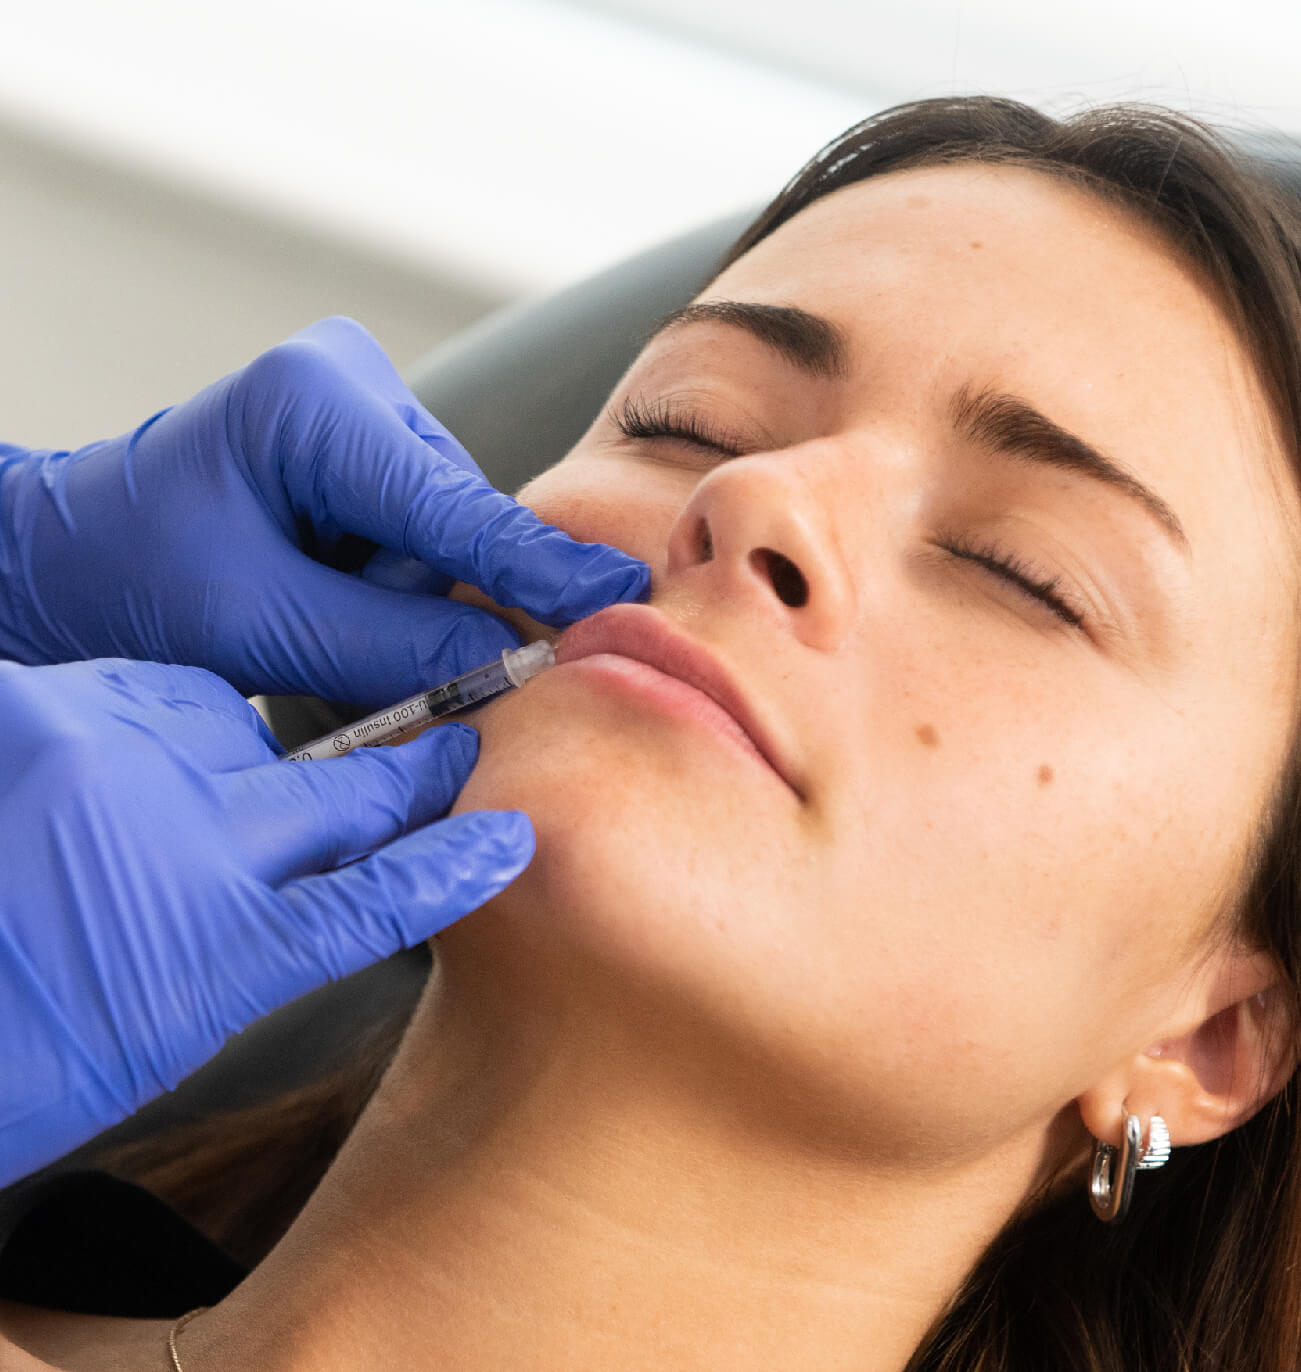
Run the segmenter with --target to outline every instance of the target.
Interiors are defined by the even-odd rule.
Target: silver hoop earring
[[[1149,1121],[1148,1144],[1137,1164],[1137,1170],[1152,1170],[1163,1166],[1168,1160],[1171,1153],[1171,1144],[1169,1131],[1165,1121],[1158,1115],[1153,1115]]]
[[[1159,1168],[1168,1160],[1170,1153],[1169,1131],[1163,1119],[1155,1114],[1150,1120],[1148,1148],[1143,1149],[1140,1119],[1136,1115],[1126,1114],[1120,1149],[1100,1141],[1095,1144],[1090,1185],[1090,1202],[1095,1215],[1106,1223],[1118,1223],[1125,1217],[1132,1197],[1135,1171]]]

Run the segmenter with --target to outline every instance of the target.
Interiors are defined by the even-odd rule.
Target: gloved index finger
[[[408,512],[403,539],[406,552],[481,589],[500,605],[519,607],[543,623],[560,627],[618,601],[642,598],[649,588],[650,574],[646,564],[609,545],[577,542],[483,480],[444,468],[437,479],[421,489]]]
[[[346,316],[332,316],[316,321],[295,333],[287,342],[298,342],[321,349],[351,380],[391,406],[396,417],[420,438],[464,470],[482,475],[481,470],[461,444],[420,402],[406,385],[385,351],[363,325]]]
[[[344,374],[328,349],[299,338],[266,353],[242,372],[246,442],[251,452],[273,442],[287,493],[297,513],[307,513],[318,528],[330,522],[387,547],[421,559],[439,572],[476,586],[503,605],[521,607],[539,621],[560,627],[619,600],[641,597],[650,585],[647,565],[608,545],[578,543],[490,485],[478,470],[439,451],[443,445],[465,454],[452,436],[426,442],[402,421],[390,400]],[[295,398],[287,404],[265,402],[286,392]]]

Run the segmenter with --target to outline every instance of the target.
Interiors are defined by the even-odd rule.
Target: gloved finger
[[[267,955],[259,964],[264,986],[264,1012],[330,979],[338,979],[429,937],[486,902],[516,878],[529,863],[535,846],[529,817],[518,811],[476,811],[455,816],[401,837],[368,858],[333,873],[302,878],[279,889],[275,937],[267,938]]]
[[[414,594],[445,596],[455,583],[455,578],[439,572],[420,560],[386,548],[379,548],[367,561],[359,574],[362,579],[373,585]]]
[[[650,585],[647,565],[606,544],[582,544],[539,520],[530,510],[495,489],[478,474],[411,432],[384,401],[343,378],[327,350],[301,340],[281,345],[245,368],[232,403],[242,407],[246,450],[257,451],[273,440],[278,448],[276,468],[296,515],[306,515],[316,529],[347,531],[426,562],[440,572],[476,586],[500,604],[521,607],[541,622],[561,626],[619,600],[643,595]]]
[[[222,709],[187,708],[183,703],[167,702],[150,718],[149,727],[156,736],[165,740],[208,773],[215,774],[238,772],[277,760],[284,751],[265,722],[253,706],[239,697],[248,712],[240,716]]]
[[[217,784],[232,836],[259,879],[273,886],[312,873],[331,870],[447,813],[478,758],[478,736],[472,728],[451,723],[428,730],[402,745],[358,749],[337,759],[299,763],[275,763],[220,778]]]
[[[255,766],[277,758],[282,750],[255,708],[221,677],[204,669],[122,659],[98,659],[84,665],[97,681],[122,702],[119,717],[133,721],[210,772],[219,773]]]
[[[383,484],[367,479],[363,468],[373,467],[373,459],[353,455],[378,449],[382,435],[362,432],[363,418],[355,413],[340,420],[340,431],[351,422],[358,427],[349,435],[340,432],[340,459],[314,465],[324,504],[334,521],[383,545],[422,560],[440,572],[480,588],[500,605],[520,607],[543,623],[562,626],[615,602],[643,595],[650,583],[647,565],[608,545],[579,543],[536,517],[531,510],[426,447],[405,429],[383,444],[389,460]]]
[[[408,517],[407,547],[414,555],[480,589],[500,605],[521,608],[541,622],[559,628],[620,600],[642,598],[650,588],[648,565],[607,544],[580,544],[537,518],[532,511],[483,482],[463,477],[441,482],[438,491],[429,486],[417,494]]]
[[[286,342],[301,342],[321,349],[339,368],[342,373],[390,405],[395,415],[416,435],[434,447],[463,470],[482,476],[482,471],[456,439],[420,402],[405,384],[387,354],[370,333],[357,321],[344,316],[334,316],[317,321],[296,333]]]
[[[377,707],[391,704],[500,657],[502,651],[519,647],[519,635],[504,620],[481,609],[445,599],[388,590],[323,566],[286,546],[284,559],[276,568],[276,596],[264,602],[257,630],[244,623],[243,657],[254,662],[257,678],[237,683],[249,690],[312,694],[324,699]],[[228,673],[235,679],[240,667],[231,662]]]

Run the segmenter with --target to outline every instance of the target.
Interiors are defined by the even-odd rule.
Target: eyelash
[[[712,427],[695,412],[675,405],[670,401],[659,401],[653,404],[636,397],[626,397],[619,408],[611,414],[616,427],[629,439],[675,439],[731,457],[744,456],[744,447],[734,437]]]
[[[744,456],[744,450],[737,440],[722,432],[713,429],[696,412],[676,407],[666,400],[651,404],[637,397],[627,397],[611,415],[616,428],[627,438],[637,440],[672,439],[716,452],[728,457]],[[1059,592],[1060,577],[1045,578],[1023,559],[992,541],[980,542],[962,533],[946,533],[937,540],[937,545],[954,556],[977,563],[1043,605],[1070,627],[1080,627],[1087,618],[1083,610]]]
[[[1041,602],[1056,616],[1071,627],[1081,627],[1086,617],[1082,609],[1058,592],[1060,577],[1043,578],[1029,563],[991,541],[982,544],[961,533],[943,535],[936,544],[955,556],[975,562],[998,575],[1018,589]]]

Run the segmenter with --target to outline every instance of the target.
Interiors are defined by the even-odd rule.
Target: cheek
[[[1100,1062],[1121,1055],[1201,924],[1200,909],[1222,876],[1224,836],[1233,820],[1183,765],[1191,753],[1185,720],[1118,687],[1109,697],[1093,676],[1076,693],[1022,671],[1018,690],[1004,671],[978,676],[946,661],[927,670],[920,656],[898,681],[882,665],[872,700],[824,702],[833,713],[858,720],[862,748],[836,750],[828,739],[813,768],[826,782],[825,822],[831,851],[857,850],[868,883],[856,935],[842,926],[824,929],[825,941],[869,956],[878,980],[873,1004],[913,1033],[879,1040],[908,1048],[918,1069],[929,1053],[934,1082],[957,1070],[956,1091],[979,1082],[1016,1109],[1009,1083],[1019,1076],[1029,1101],[1057,1080],[1083,1087]],[[834,912],[851,908],[852,886],[838,884],[827,905]],[[852,882],[854,870],[836,864],[838,882]]]
[[[667,540],[674,521],[689,497],[694,480],[668,479],[659,469],[644,470],[628,462],[568,459],[524,486],[514,497],[533,511],[538,517],[580,542],[610,544],[650,565],[653,588],[659,584],[665,569]],[[447,597],[487,610],[510,622],[525,643],[542,637],[553,641],[559,634],[518,609],[501,606],[476,587],[457,582]]]
[[[575,454],[523,487],[515,496],[546,522],[555,525],[579,541],[609,543],[649,563],[654,574],[661,574],[670,530],[698,481],[699,474],[617,457],[586,457]]]

